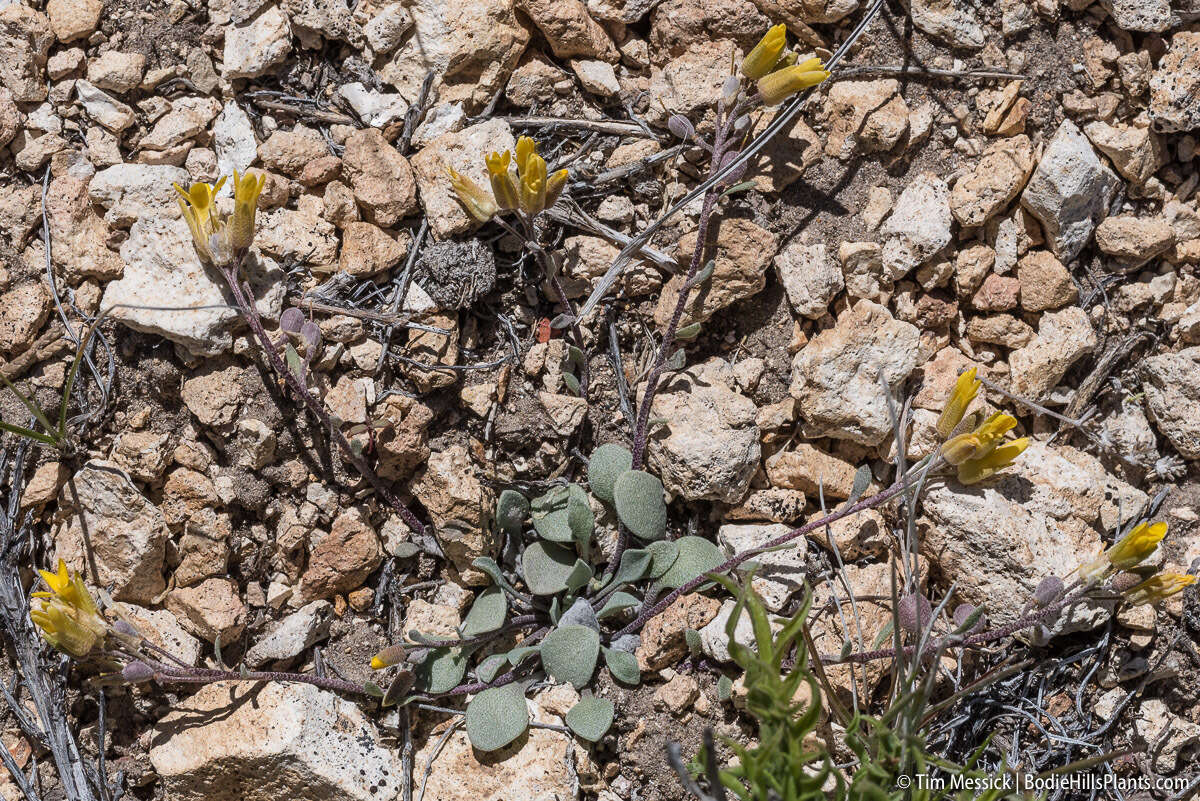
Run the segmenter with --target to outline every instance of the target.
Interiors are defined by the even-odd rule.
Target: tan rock
[[[19,353],[28,349],[32,344],[39,330],[49,316],[51,305],[50,291],[39,281],[30,281],[22,284],[0,295],[0,353]]]
[[[1078,297],[1078,291],[1068,270],[1049,251],[1032,251],[1018,262],[1018,279],[1020,283],[1020,303],[1023,310],[1036,312],[1060,308],[1076,301]]]
[[[103,9],[103,0],[51,0],[47,4],[46,11],[55,35],[60,42],[68,42],[88,37],[97,30]]]
[[[719,39],[734,41],[743,52],[749,52],[757,43],[771,22],[751,0],[732,0],[722,3],[715,3],[710,0],[665,0],[655,7],[650,16],[650,30],[649,43],[652,59],[660,62],[681,54],[691,45]]]
[[[461,620],[458,610],[453,607],[442,604],[431,603],[414,597],[407,605],[403,628],[405,635],[414,630],[433,638],[457,638]]]
[[[113,612],[121,619],[133,625],[140,635],[188,665],[195,666],[199,665],[201,654],[201,642],[183,629],[173,614],[166,610],[154,610],[128,603],[116,602],[113,606]]]
[[[590,16],[585,3],[580,0],[517,0],[516,4],[542,32],[557,58],[591,58],[614,62],[619,58],[617,49],[601,25]]]
[[[647,111],[647,116],[656,123],[664,124],[672,112],[682,114],[696,121],[702,130],[711,127],[712,110],[721,95],[721,88],[727,76],[730,62],[741,57],[741,51],[731,42],[721,39],[698,42],[690,46],[681,54],[662,65],[651,67],[649,92],[663,104],[654,103]]]
[[[38,509],[57,497],[60,489],[65,482],[69,474],[66,466],[60,462],[50,461],[41,464],[37,467],[25,487],[21,495],[21,509]]]
[[[691,292],[681,325],[705,321],[718,311],[756,294],[765,287],[767,270],[777,246],[774,235],[746,219],[721,217],[710,224],[707,242],[709,257],[715,261],[714,274],[704,285]],[[666,325],[674,313],[679,290],[686,277],[682,271],[670,279],[664,287],[655,312],[655,321],[661,326]],[[683,264],[690,260],[697,243],[697,232],[691,232],[682,238],[677,249],[678,257]]]
[[[299,176],[309,163],[330,155],[329,148],[320,133],[303,125],[297,125],[293,130],[277,130],[264,142],[258,146],[258,158],[267,169],[274,170],[294,178]]]
[[[146,64],[146,56],[139,53],[127,53],[111,49],[88,61],[87,72],[87,79],[99,88],[120,93],[128,92],[140,85]]]
[[[1084,131],[1095,147],[1105,154],[1112,162],[1118,173],[1138,186],[1144,185],[1166,161],[1165,153],[1159,136],[1147,126],[1111,124],[1099,120],[1090,122],[1084,126]]]
[[[160,434],[149,431],[125,431],[118,436],[114,444],[112,460],[136,480],[152,484],[158,482],[162,477],[170,455],[167,450],[169,435],[165,433]]]
[[[726,514],[726,521],[765,521],[792,524],[802,518],[806,504],[806,498],[803,492],[788,489],[772,487],[753,491],[744,499],[740,505],[729,510]]]
[[[696,701],[700,694],[699,684],[694,677],[684,674],[676,674],[672,679],[654,691],[653,702],[656,707],[677,716],[681,716],[691,711],[691,707]]]
[[[1027,345],[1010,354],[1011,384],[1012,391],[1036,401],[1043,400],[1078,359],[1094,350],[1097,344],[1096,334],[1086,313],[1078,307],[1069,307],[1060,311],[1046,313],[1040,318],[1037,336]]]
[[[376,225],[365,222],[350,222],[343,228],[343,240],[339,263],[339,270],[358,277],[366,277],[392,268],[400,264],[407,254],[411,239],[411,235],[403,234],[398,238],[393,238]]]
[[[435,238],[442,239],[471,230],[478,225],[462,207],[452,189],[447,172],[450,167],[482,186],[489,186],[484,159],[486,153],[515,149],[515,140],[508,122],[497,118],[454,132],[449,132],[437,137],[413,156],[412,165],[420,191],[421,202]]]
[[[48,191],[46,208],[53,245],[51,252],[53,263],[65,270],[69,281],[74,282],[86,277],[109,280],[121,277],[125,265],[119,255],[107,247],[111,232],[108,225],[93,209],[88,192],[88,181],[69,175],[53,178]]]
[[[865,445],[877,445],[890,435],[892,429],[886,393],[896,391],[916,366],[919,344],[919,331],[910,324],[893,319],[887,309],[864,299],[838,316],[835,326],[819,333],[793,359],[790,393],[798,402],[808,436],[828,436],[855,441]]]
[[[966,331],[968,339],[973,343],[993,344],[1012,349],[1025,347],[1036,335],[1033,328],[1023,321],[1009,314],[993,314],[991,315],[973,317],[968,321]]]
[[[447,557],[461,573],[464,582],[470,585],[486,584],[490,579],[470,566],[474,559],[483,556],[494,556],[499,544],[490,524],[494,503],[493,493],[478,479],[476,468],[465,448],[460,445],[454,445],[442,451],[432,453],[412,485],[413,495],[420,498],[432,517]]]
[[[435,416],[429,407],[415,400],[393,395],[385,399],[375,411],[376,417],[388,422],[375,436],[380,461],[379,470],[381,476],[390,480],[403,480],[408,478],[416,468],[428,458],[430,452],[427,442],[426,429]]]
[[[1106,218],[1096,229],[1096,241],[1101,251],[1132,267],[1139,266],[1169,249],[1175,242],[1174,230],[1168,221],[1161,216],[1149,217],[1137,217],[1130,214]]]
[[[343,157],[343,171],[366,218],[383,227],[390,227],[404,217],[416,212],[419,207],[416,194],[416,181],[408,161],[376,129],[368,128],[353,132],[347,137]]]
[[[644,671],[657,671],[675,664],[686,656],[688,652],[684,632],[689,629],[699,630],[709,623],[716,615],[721,606],[720,601],[695,593],[679,597],[661,614],[649,620],[640,632],[641,642],[636,653],[640,669]]]
[[[794,449],[778,452],[766,459],[765,466],[771,486],[802,491],[807,496],[815,498],[823,491],[825,498],[841,500],[850,496],[857,470],[857,466],[838,457],[824,452],[807,443],[798,443]]]
[[[808,535],[829,550],[833,550],[834,543],[843,560],[847,561],[869,556],[878,556],[886,552],[894,541],[886,522],[876,509],[869,509],[833,522],[826,526],[819,526]],[[832,532],[832,544],[829,538]]]
[[[1021,284],[1018,278],[1010,276],[1003,276],[992,273],[986,277],[982,285],[972,298],[971,303],[973,307],[982,311],[1008,311],[1017,308]]]
[[[195,586],[175,589],[166,594],[165,607],[174,614],[184,629],[207,642],[216,642],[218,636],[223,643],[230,643],[240,636],[245,626],[247,611],[238,593],[237,584],[225,578],[211,578]]]
[[[1028,137],[1022,134],[995,142],[986,148],[973,171],[956,182],[950,196],[950,208],[956,219],[964,226],[981,226],[991,217],[1001,211],[1016,198],[1032,173],[1034,165],[1032,146]]]
[[[866,153],[891,150],[908,131],[909,110],[904,100],[899,94],[899,83],[894,79],[881,79],[872,81],[839,81],[831,85],[828,98],[830,132],[825,144],[826,155],[844,160],[849,159],[857,148]]]
[[[449,331],[449,335],[430,331],[411,331],[406,354],[412,359],[422,364],[435,365],[452,365],[457,363],[459,348],[459,334],[456,314],[432,314],[424,321],[427,325]],[[457,382],[458,376],[455,371],[431,369],[407,364],[403,370],[423,392],[450,386]]]
[[[210,426],[224,426],[232,423],[239,411],[243,395],[241,384],[242,368],[226,359],[208,362],[190,378],[184,381],[181,393],[184,403],[202,424]]]
[[[382,562],[383,554],[379,539],[365,512],[360,507],[351,507],[343,512],[334,520],[330,532],[317,542],[309,556],[308,566],[301,579],[299,590],[299,600],[306,601],[323,599],[358,588],[367,577]]]

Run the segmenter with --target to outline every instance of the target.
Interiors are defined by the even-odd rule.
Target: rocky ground
[[[191,665],[241,662],[252,669],[322,670],[365,681],[371,655],[407,630],[452,634],[485,578],[469,565],[499,547],[489,523],[497,492],[579,474],[594,444],[630,441],[630,408],[682,279],[673,274],[694,246],[698,205],[665,225],[583,327],[593,384],[586,401],[567,391],[567,347],[537,264],[496,226],[477,227],[452,197],[446,165],[483,181],[483,155],[527,133],[572,179],[548,240],[565,256],[567,294],[584,298],[626,242],[699,182],[705,154],[667,131],[668,115],[683,113],[704,133],[725,74],[773,23],[786,22],[802,50],[837,46],[866,11],[859,0],[378,0],[151,0],[0,0],[0,372],[56,410],[74,351],[63,335],[108,309],[88,386],[77,454],[40,454],[23,493],[40,567],[59,557],[106,589],[124,612]],[[731,553],[775,536],[847,497],[861,464],[886,486],[895,456],[889,402],[911,402],[908,459],[936,447],[933,425],[958,371],[968,366],[1031,404],[988,391],[988,406],[1013,412],[1036,441],[1003,479],[981,487],[931,486],[918,521],[931,593],[950,586],[1001,621],[1015,617],[1044,575],[1064,575],[1150,508],[1172,528],[1159,559],[1180,572],[1200,563],[1200,206],[1200,5],[1194,0],[1002,0],[999,4],[914,0],[889,4],[793,126],[774,140],[748,173],[754,189],[722,201],[712,286],[687,312],[705,326],[652,408],[663,421],[648,457],[671,496],[671,532],[708,536]],[[429,800],[680,799],[664,746],[675,740],[694,753],[703,724],[746,741],[754,729],[714,688],[731,666],[722,628],[733,602],[712,592],[684,597],[645,630],[638,656],[648,683],[631,690],[600,674],[599,691],[617,703],[617,725],[598,746],[543,727],[498,754],[475,754],[453,716],[414,712],[411,739],[400,715],[304,685],[210,685],[196,692],[110,688],[105,762],[131,799],[396,799],[408,781]],[[250,168],[267,173],[259,218],[258,307],[269,320],[295,305],[320,325],[321,348],[311,366],[327,407],[442,537],[446,560],[430,556],[279,389],[213,275],[198,263],[171,186]],[[1193,589],[1156,610],[1073,614],[1038,658],[1105,641],[1086,694],[1096,714],[1122,716],[1116,743],[1158,747],[1120,770],[1192,776],[1200,733],[1200,609]],[[885,507],[773,555],[755,585],[773,611],[791,611],[805,577],[824,590],[834,538],[856,595],[888,595],[894,514]],[[71,674],[69,704],[86,754],[96,756],[97,707],[86,675]],[[5,712],[3,742],[23,769],[37,761],[46,798],[57,798],[53,767]],[[576,692],[560,685],[532,694],[533,720],[559,725]],[[840,651],[840,627],[828,614],[813,623],[823,651]],[[2,419],[23,424],[27,412],[5,392]],[[689,658],[682,631],[700,629],[704,655]],[[865,612],[869,640],[890,616]],[[601,518],[601,542],[611,549],[615,522]],[[869,697],[880,673],[858,677]]]

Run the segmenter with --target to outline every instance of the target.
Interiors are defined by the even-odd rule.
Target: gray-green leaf
[[[527,546],[522,556],[522,575],[529,590],[535,595],[543,596],[556,594],[568,588],[568,581],[576,567],[577,558],[575,551],[550,542],[536,541]]]
[[[497,523],[502,530],[510,534],[519,534],[530,510],[529,500],[516,490],[506,489],[501,492],[497,502]]]
[[[609,504],[613,503],[613,487],[618,477],[623,473],[631,469],[632,456],[629,450],[622,445],[615,443],[600,445],[592,454],[588,466],[588,481],[593,493],[599,498]]]
[[[667,512],[662,483],[655,475],[639,470],[629,470],[619,476],[614,485],[614,504],[619,519],[634,535],[644,540],[660,540],[666,531]]]
[[[541,655],[543,667],[555,680],[572,684],[577,689],[589,683],[593,674],[599,653],[600,642],[598,632],[581,625],[569,625],[557,628],[546,636],[541,645]]]
[[[592,696],[582,698],[577,704],[568,711],[565,720],[570,729],[578,736],[590,742],[597,742],[606,734],[612,724],[615,710],[612,702],[608,699]]]
[[[507,598],[503,591],[497,586],[490,586],[477,596],[462,626],[462,637],[467,638],[499,629],[504,623],[507,610]]]
[[[652,555],[652,564],[647,577],[655,579],[662,577],[674,564],[677,560],[679,555],[679,546],[675,541],[667,540],[661,540],[648,544],[647,549]]]
[[[636,685],[640,683],[640,670],[635,654],[610,648],[605,648],[604,653],[605,665],[616,680],[627,685]]]
[[[627,609],[632,608],[638,605],[639,601],[636,597],[629,593],[621,591],[617,591],[607,600],[597,615],[597,619],[603,619],[618,614]]]
[[[695,536],[685,536],[673,541],[679,548],[679,555],[671,567],[658,580],[662,587],[676,589],[699,576],[712,570],[724,562],[726,558],[715,544],[703,538]]]
[[[433,694],[445,692],[457,686],[462,680],[465,674],[468,660],[459,648],[453,649],[435,649],[430,652],[426,659],[413,669],[416,680],[416,686],[425,692]]]
[[[494,751],[509,745],[527,730],[529,719],[525,698],[513,689],[505,687],[488,689],[480,693],[469,702],[466,711],[466,730],[472,746],[482,751]]]

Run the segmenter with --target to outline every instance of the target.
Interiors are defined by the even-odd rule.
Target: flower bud
[[[692,123],[684,116],[680,114],[672,114],[667,121],[667,126],[671,133],[678,138],[684,140],[690,140],[695,134],[695,129]]]
[[[961,628],[976,611],[978,607],[972,604],[966,603],[958,605],[952,613],[952,619],[956,628]],[[970,634],[980,631],[985,625],[985,620],[982,615],[972,627],[970,631],[963,634]]]
[[[407,649],[402,645],[392,645],[378,652],[371,660],[370,665],[373,670],[380,670],[398,664],[404,660],[408,654]]]
[[[155,676],[155,671],[145,663],[141,661],[131,661],[124,666],[121,672],[122,679],[130,684],[141,683],[153,680]]]
[[[830,73],[825,70],[818,59],[809,59],[808,61],[790,66],[768,74],[758,80],[757,87],[763,103],[769,106],[777,105],[799,91],[821,83],[829,77]]]
[[[741,73],[751,80],[756,80],[767,74],[776,64],[786,45],[786,26],[782,23],[771,27],[761,40],[746,56],[741,67]]]
[[[1040,581],[1034,593],[1034,600],[1037,606],[1042,607],[1046,607],[1058,600],[1063,594],[1065,587],[1064,582],[1058,576],[1052,575],[1044,578]]]

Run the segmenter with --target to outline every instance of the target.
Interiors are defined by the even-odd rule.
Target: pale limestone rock
[[[1097,336],[1086,313],[1078,307],[1069,307],[1057,312],[1047,312],[1040,318],[1037,336],[1027,345],[1011,353],[1009,358],[1012,391],[1036,401],[1044,400],[1078,359],[1094,350],[1097,344]]]
[[[1116,175],[1100,162],[1088,140],[1071,120],[1065,119],[1046,146],[1040,161],[1021,197],[1021,203],[1042,225],[1047,241],[1056,256],[1065,262],[1074,260],[1090,240],[1097,223],[1108,215],[1108,207],[1120,183]]]
[[[243,23],[237,23],[226,28],[222,69],[222,75],[227,79],[260,77],[283,62],[291,51],[291,28],[287,15],[275,5],[269,5],[253,19]]]
[[[774,260],[775,266],[793,309],[800,316],[816,319],[827,313],[834,297],[845,287],[842,271],[829,255],[824,243],[804,243],[798,238],[792,240],[779,251]]]
[[[419,497],[433,519],[441,545],[447,557],[459,570],[465,583],[472,585],[489,583],[490,579],[470,566],[474,559],[484,556],[494,556],[499,543],[490,523],[494,502],[493,494],[479,479],[476,468],[465,447],[454,445],[444,450],[431,454],[411,486],[414,496]]]
[[[892,431],[886,392],[896,393],[917,364],[920,334],[915,326],[894,319],[885,307],[863,300],[838,316],[835,326],[815,336],[796,356],[793,362],[790,394],[797,399],[809,436],[829,436],[873,446],[882,442]]]
[[[482,186],[489,186],[485,165],[481,154],[494,151],[515,150],[515,139],[508,123],[501,119],[493,119],[455,132],[449,132],[438,137],[412,157],[412,165],[420,192],[421,203],[429,220],[431,230],[436,238],[443,239],[472,230],[477,224],[462,207],[453,191],[447,173],[447,168],[452,168]]]
[[[154,728],[149,759],[163,783],[165,794],[176,801],[276,801],[284,797],[296,801],[378,801],[398,795],[401,770],[398,752],[384,745],[376,728],[353,702],[308,684],[223,682],[204,686],[198,693],[178,703]]]
[[[807,552],[807,540],[803,537],[797,537],[784,548],[763,553],[753,558],[760,566],[753,579],[752,586],[770,611],[780,611],[794,593],[803,590],[806,576],[805,563]],[[767,525],[755,524],[727,524],[720,527],[717,539],[729,557],[762,545],[791,531],[791,526],[776,523]]]
[[[1174,353],[1163,353],[1143,360],[1139,367],[1149,415],[1157,428],[1186,459],[1200,459],[1200,347],[1190,347]]]
[[[1028,137],[1023,135],[1002,139],[988,146],[971,173],[959,179],[955,184],[950,196],[950,209],[960,224],[971,227],[983,225],[989,218],[1003,210],[1019,193],[1031,175],[1034,166],[1032,146]]]
[[[744,496],[761,455],[754,402],[730,388],[734,382],[728,363],[715,358],[672,376],[663,382],[653,400],[651,416],[666,419],[664,430],[649,439],[649,462],[669,492],[688,500],[718,500],[725,503],[736,503]]]
[[[200,663],[202,643],[198,640],[181,627],[178,621],[170,611],[149,609],[129,603],[115,602],[112,608],[117,616],[134,626],[138,633],[152,643],[164,649],[188,665],[196,666]]]
[[[885,238],[882,253],[883,266],[887,275],[896,280],[929,261],[941,251],[952,239],[951,224],[950,190],[943,179],[931,173],[922,173],[909,183],[896,202],[896,209],[883,225],[881,231]]]
[[[168,532],[163,514],[138,491],[128,476],[113,464],[106,462],[88,462],[60,492],[59,503],[62,516],[55,531],[56,557],[65,561],[69,568],[111,590],[113,599],[146,604],[153,602],[166,586],[162,573]]]
[[[333,605],[326,601],[313,601],[267,627],[246,653],[244,660],[250,669],[257,669],[269,663],[292,660],[316,643],[327,636],[330,623],[329,616]]]
[[[232,580],[225,578],[210,578],[192,587],[177,587],[168,593],[165,602],[166,608],[174,614],[184,629],[196,636],[214,644],[219,638],[222,643],[230,643],[239,638],[245,627],[247,610],[239,596],[237,586]]]
[[[1183,132],[1200,127],[1200,103],[1196,102],[1200,92],[1200,31],[1178,31],[1172,36],[1168,51],[1161,59],[1150,80],[1150,98],[1149,114],[1155,129],[1161,132]]]
[[[955,47],[970,49],[981,49],[987,42],[987,35],[979,19],[976,5],[968,0],[913,0],[911,10],[913,24],[922,31],[938,38]]]

